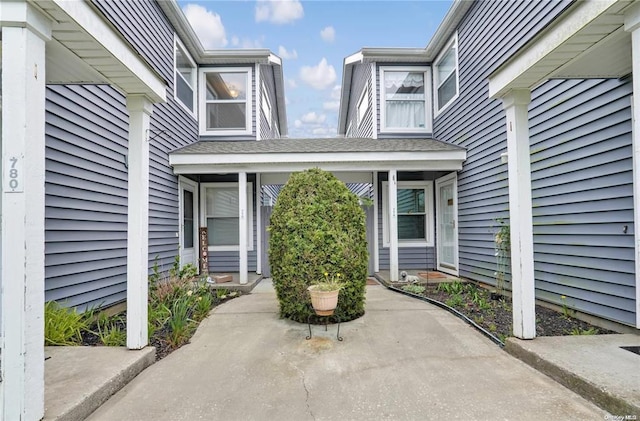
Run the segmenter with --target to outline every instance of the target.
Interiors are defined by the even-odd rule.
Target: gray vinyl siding
[[[436,267],[435,252],[435,247],[405,247],[399,246],[398,253],[399,270],[420,269],[432,269]],[[389,248],[384,246],[383,225],[383,193],[382,184],[388,180],[388,174],[384,173],[380,173],[378,179],[378,199],[377,203],[378,209],[378,234],[379,268],[382,270],[388,270],[390,266]],[[406,173],[398,172],[398,181],[421,180],[434,180],[439,176],[438,173],[429,172],[423,173]],[[435,203],[435,197],[428,198]]]
[[[626,324],[634,324],[634,284],[632,172],[631,163],[630,83],[618,80],[568,80],[547,82],[532,92],[532,102],[529,108],[531,145],[536,297],[559,305],[564,294],[567,304],[582,311]],[[487,76],[566,7],[569,2],[477,2],[458,27],[460,96],[434,120],[434,137],[467,148],[467,160],[458,176],[460,276],[494,285],[496,265],[493,236],[498,229],[497,219],[508,219],[508,172],[500,157],[506,150],[505,116],[500,100],[489,100]],[[621,231],[627,225],[627,234]]]
[[[262,90],[262,86],[257,86],[260,100],[256,107],[258,115],[260,116],[260,139],[272,139],[280,137],[280,131],[278,126],[279,122],[277,106],[275,81],[273,71],[273,67],[268,65],[260,65],[260,77],[264,84],[266,91]],[[271,105],[271,116],[265,116],[261,109],[264,96],[267,96]],[[270,120],[271,124],[267,121]]]
[[[372,138],[374,133],[373,120],[373,93],[371,83],[371,63],[362,63],[356,65],[352,73],[351,92],[348,106],[346,127],[347,129],[346,137]],[[368,87],[369,90],[368,95],[368,107],[364,117],[363,121],[358,124],[358,106],[362,93]]]
[[[45,210],[45,299],[58,301],[67,306],[90,307],[112,304],[126,299],[127,229],[127,170],[124,159],[127,153],[128,116],[124,107],[124,97],[114,89],[106,86],[49,86],[46,91]]]
[[[127,1],[117,0],[92,0],[93,4],[100,10],[122,35],[159,74],[170,84],[171,92],[173,92],[173,60],[174,54],[173,31],[166,18],[156,1],[148,0]]]
[[[256,70],[255,65],[238,65],[234,66],[200,66],[205,69],[209,68],[212,70],[226,67],[249,68],[251,69],[251,81],[250,85],[251,99],[251,128],[252,126],[251,134],[247,135],[226,135],[222,136],[210,135],[201,135],[199,140],[206,141],[241,141],[256,140],[256,121],[257,111],[259,106],[256,102],[254,92],[256,92]],[[272,108],[274,105],[272,102]]]

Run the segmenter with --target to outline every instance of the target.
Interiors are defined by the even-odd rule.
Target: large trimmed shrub
[[[359,204],[358,197],[349,191],[346,185],[330,173],[317,169],[311,169],[291,176],[279,195],[271,216],[270,227],[269,257],[273,280],[280,306],[280,316],[304,323],[312,313],[307,287],[324,279],[327,272],[331,278],[339,273],[346,284],[341,290],[335,316],[341,321],[351,320],[364,315],[364,298],[368,266],[368,254],[366,238],[365,215]]]

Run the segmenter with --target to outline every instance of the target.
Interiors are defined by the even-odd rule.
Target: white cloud
[[[296,119],[294,123],[294,127],[299,128],[301,128],[303,124],[300,120]]]
[[[326,119],[326,115],[324,114],[318,114],[315,112],[310,112],[306,114],[304,114],[301,118],[301,122],[307,124],[320,124],[324,123]]]
[[[302,66],[300,73],[300,79],[312,87],[319,90],[325,89],[335,82],[337,77],[336,72],[333,66],[328,64],[326,58],[322,58],[318,65],[314,66]]]
[[[332,89],[331,94],[331,98],[335,100],[340,100],[341,96],[341,85],[335,85]]]
[[[298,87],[297,83],[295,79],[287,78],[286,79],[286,83],[289,88],[294,89]]]
[[[211,49],[225,47],[228,43],[226,36],[225,29],[220,16],[208,10],[202,6],[195,4],[188,4],[184,6],[183,11],[205,49]]]
[[[331,26],[329,26],[324,28],[320,31],[320,35],[323,40],[327,42],[334,42],[335,38],[335,29]]]
[[[312,131],[313,135],[325,135],[325,136],[329,133],[329,129],[325,127],[320,127],[318,128],[314,128]]]
[[[280,45],[278,51],[278,55],[283,59],[297,59],[298,55],[297,51],[295,49],[291,51],[288,51],[284,46]]]
[[[283,24],[290,23],[304,16],[304,12],[303,7],[299,0],[258,0],[255,9],[255,22],[267,21],[276,24]]]
[[[339,110],[340,102],[341,101],[326,101],[328,102],[323,102],[323,109],[330,111],[335,111]]]

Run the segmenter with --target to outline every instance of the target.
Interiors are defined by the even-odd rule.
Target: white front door
[[[458,241],[457,218],[457,173],[453,173],[436,180],[436,206],[437,236],[437,270],[458,276]]]
[[[180,222],[179,236],[180,258],[180,263],[181,267],[187,264],[191,264],[197,267],[198,245],[197,239],[198,237],[197,213],[198,205],[198,193],[197,184],[193,181],[181,176],[179,180],[180,208],[179,214]]]

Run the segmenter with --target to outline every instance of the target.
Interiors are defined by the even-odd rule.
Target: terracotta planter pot
[[[329,316],[333,314],[338,302],[339,290],[329,291],[321,291],[317,290],[315,285],[308,288],[311,298],[312,305],[317,315],[322,316]]]

